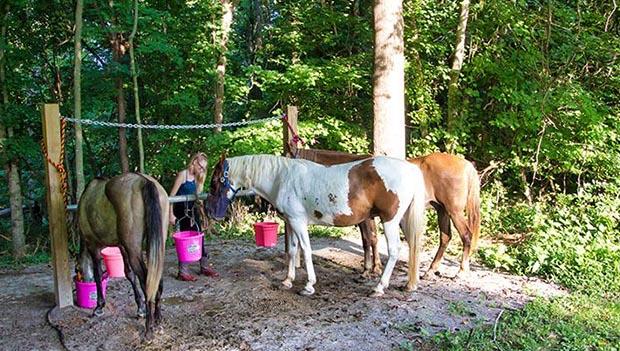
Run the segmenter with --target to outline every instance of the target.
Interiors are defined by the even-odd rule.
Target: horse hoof
[[[149,343],[153,340],[154,336],[154,335],[153,331],[146,331],[143,337],[143,342],[148,343]]]
[[[144,309],[138,309],[137,313],[137,317],[140,318],[145,318],[146,316],[146,310]]]
[[[430,270],[420,277],[420,278],[424,280],[435,280],[440,277],[440,273],[438,271]]]
[[[405,287],[405,291],[410,292],[417,290],[418,286],[417,284],[407,284]]]
[[[315,291],[314,288],[305,288],[299,292],[300,295],[305,296],[309,296],[313,295]]]
[[[375,291],[377,290],[373,291],[370,295],[370,297],[374,298],[378,298],[384,296],[384,292],[382,291]]]
[[[104,315],[104,313],[103,309],[95,309],[93,313],[93,317],[100,317]]]
[[[282,282],[282,287],[286,289],[291,289],[292,287],[293,286],[291,281],[287,279]]]

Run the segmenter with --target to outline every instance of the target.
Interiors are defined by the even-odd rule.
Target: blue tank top
[[[177,195],[188,195],[195,194],[196,192],[196,185],[195,180],[189,181],[189,180],[182,183],[177,192]]]

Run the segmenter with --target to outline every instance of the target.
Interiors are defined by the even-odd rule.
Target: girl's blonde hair
[[[187,165],[188,170],[189,169],[195,161],[200,162],[201,160],[205,160],[207,164],[205,168],[209,166],[208,165],[208,158],[206,154],[202,152],[196,152],[190,159]],[[196,189],[197,195],[201,193],[203,189],[206,176],[206,168],[205,172],[201,174],[201,173],[194,175],[196,180]]]

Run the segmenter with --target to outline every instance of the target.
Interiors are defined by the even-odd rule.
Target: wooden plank
[[[65,206],[62,194],[61,174],[55,167],[45,159],[46,181],[47,193],[46,198],[48,210],[49,229],[51,240],[51,262],[53,270],[55,302],[58,308],[62,308],[73,305],[72,283],[70,273],[67,226],[66,221]],[[42,104],[41,111],[44,143],[50,159],[56,162],[60,160],[61,145],[60,132],[60,117],[58,104]]]
[[[289,157],[296,154],[297,145],[293,140],[294,135],[298,134],[298,128],[297,124],[298,116],[298,110],[296,106],[287,106],[287,115],[288,125],[286,120],[283,120],[283,155]],[[293,132],[290,131],[288,124],[293,128]]]

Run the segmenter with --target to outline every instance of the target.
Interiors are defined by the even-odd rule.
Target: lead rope
[[[295,144],[295,153],[292,158],[298,158],[299,152],[299,147],[297,147],[298,142],[299,144],[300,142],[303,147],[305,143],[303,139],[295,132],[292,126],[289,122],[287,114],[283,114],[282,118],[286,124],[291,134],[293,134],[291,142]]]

